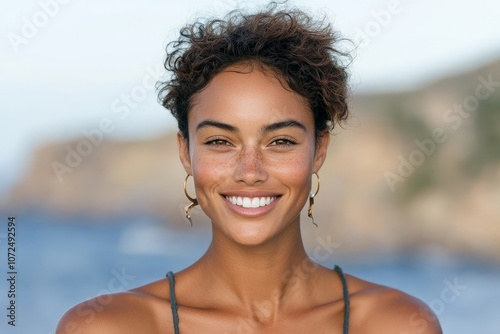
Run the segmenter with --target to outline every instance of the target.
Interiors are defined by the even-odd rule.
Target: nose
[[[268,175],[266,171],[263,153],[259,149],[255,147],[244,147],[238,154],[235,162],[236,166],[235,165],[234,175],[235,181],[244,183],[247,185],[254,185],[263,182],[267,179]]]

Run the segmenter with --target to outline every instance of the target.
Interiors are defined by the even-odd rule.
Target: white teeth
[[[243,200],[243,206],[244,208],[248,208],[251,207],[251,199],[247,197],[244,197]]]
[[[244,207],[245,208],[256,208],[268,205],[274,201],[277,197],[256,197],[252,198],[246,197],[226,196],[226,199],[230,201],[233,204]]]

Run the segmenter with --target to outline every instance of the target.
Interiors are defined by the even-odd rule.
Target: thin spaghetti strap
[[[166,276],[169,279],[170,283],[170,299],[172,314],[174,326],[174,332],[175,334],[179,334],[179,320],[177,310],[177,303],[175,295],[175,280],[174,275],[172,271],[169,271]]]
[[[342,270],[339,266],[335,265],[335,271],[339,274],[342,284],[343,289],[344,305],[344,313],[343,332],[344,334],[348,334],[349,327],[350,305],[349,295],[347,283],[345,276]]]

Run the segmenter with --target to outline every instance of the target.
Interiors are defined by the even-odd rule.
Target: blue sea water
[[[103,224],[84,220],[68,223],[62,218],[49,219],[24,215],[16,217],[16,271],[16,327],[7,324],[8,319],[6,233],[7,215],[3,215],[0,230],[0,272],[3,276],[0,282],[0,333],[54,333],[58,319],[68,308],[81,301],[100,294],[130,289],[164,277],[168,270],[179,270],[196,260],[209,245],[209,230],[189,234],[169,230],[160,222],[154,219],[134,218],[124,222]],[[500,268],[490,265],[467,262],[446,262],[429,258],[414,258],[405,256],[389,260],[355,262],[339,259],[338,263],[346,272],[364,279],[403,290],[427,302],[439,316],[445,333],[469,333],[500,334]]]

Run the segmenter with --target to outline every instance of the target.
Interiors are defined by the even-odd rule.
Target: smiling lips
[[[276,196],[270,197],[254,197],[252,198],[248,197],[226,196],[225,197],[226,199],[233,204],[244,208],[257,208],[269,205],[271,203],[277,198]]]

